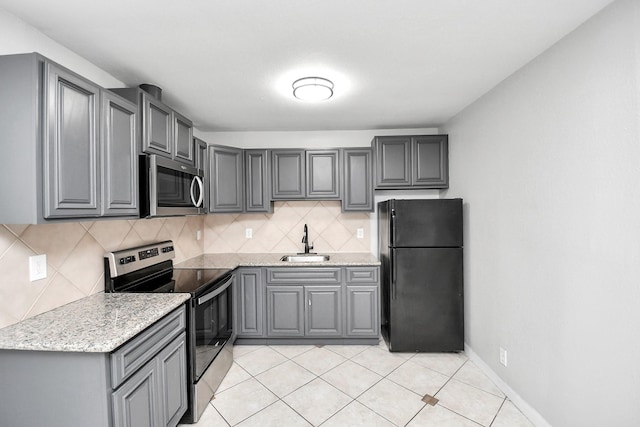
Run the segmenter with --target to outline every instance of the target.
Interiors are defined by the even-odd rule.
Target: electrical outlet
[[[246,228],[245,231],[245,236],[247,239],[251,239],[252,237],[252,228]]]
[[[196,240],[201,240],[202,236],[201,230],[198,229],[196,232]]]
[[[29,265],[30,281],[34,281],[43,279],[47,277],[47,269],[46,254],[41,254],[43,255],[38,255],[29,257]]]
[[[500,362],[503,366],[507,367],[507,350],[501,347],[500,348]]]
[[[356,233],[356,237],[359,239],[363,239],[364,237],[364,228],[357,228]]]

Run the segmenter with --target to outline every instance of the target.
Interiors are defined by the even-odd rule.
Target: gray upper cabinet
[[[337,199],[340,197],[339,160],[339,150],[308,150],[306,153],[306,198],[311,199]]]
[[[387,136],[375,137],[372,143],[375,151],[376,177],[376,189],[429,188],[448,188],[448,135],[424,135],[422,136]]]
[[[173,146],[173,127],[172,110],[162,103],[156,100],[150,95],[140,89],[142,118],[142,151],[146,153],[162,155],[166,157],[172,156]]]
[[[342,156],[343,161],[342,172],[343,176],[342,181],[343,185],[342,196],[342,210],[346,212],[353,211],[366,211],[370,212],[374,210],[373,165],[373,151],[369,149],[352,148],[354,149],[342,149]]]
[[[132,149],[136,148],[135,121],[138,113],[124,99],[113,98],[102,88],[67,69],[37,54],[0,56],[0,125],[3,149],[12,158],[0,170],[0,192],[3,197],[3,208],[0,212],[0,223],[17,224],[44,223],[50,220],[73,218],[97,218],[103,216],[137,216],[137,158],[132,158]]]
[[[426,136],[417,136],[412,138],[412,185],[416,187],[441,188],[448,188],[448,135],[430,135]]]
[[[121,215],[138,215],[138,184],[137,109],[136,105],[107,90],[102,90],[102,118],[101,122],[102,136],[102,149],[101,153],[103,170],[102,189],[102,215],[106,216]]]
[[[407,187],[411,185],[411,137],[400,136],[402,137],[375,137],[374,144],[376,157],[375,161],[376,165],[376,188],[380,188]]]
[[[209,201],[209,212],[216,213],[243,212],[243,205],[244,192],[243,185],[243,151],[240,149],[229,147],[210,145],[208,148],[208,161]]]
[[[140,152],[154,154],[173,159],[192,166],[196,164],[192,122],[187,118],[140,88],[114,88],[110,90],[139,105],[141,136]]]
[[[327,200],[340,198],[340,171],[339,150],[279,150],[271,150],[272,186],[272,200],[303,199],[322,199]]]
[[[304,150],[271,150],[271,157],[272,181],[272,199],[276,200],[285,199],[303,199],[305,196],[305,154]]]
[[[245,168],[244,166],[245,178],[245,212],[271,212],[272,208],[270,192],[270,180],[268,154],[268,150],[245,150],[244,154]]]
[[[45,83],[44,92],[46,109],[45,114],[47,126],[43,140],[43,164],[45,172],[44,203],[44,218],[69,217],[87,217],[100,215],[99,173],[99,135],[100,87],[50,62],[45,62]]]
[[[191,165],[195,165],[195,160],[193,134],[193,124],[189,119],[174,111],[172,115],[174,134],[174,142],[173,155],[174,159],[179,160]]]

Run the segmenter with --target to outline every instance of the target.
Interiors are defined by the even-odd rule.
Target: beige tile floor
[[[234,346],[234,363],[196,427],[256,426],[263,427],[316,426],[337,427],[349,426],[386,427],[401,426],[414,427],[425,426],[462,427],[482,426],[501,427],[529,427],[533,426],[501,391],[463,354],[389,353],[383,341],[377,346]],[[422,400],[425,395],[434,396],[438,401],[434,406]]]

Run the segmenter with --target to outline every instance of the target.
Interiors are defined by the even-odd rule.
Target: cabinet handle
[[[308,300],[308,305],[311,306],[311,299]]]
[[[194,176],[194,177],[191,184],[190,190],[190,194],[191,200],[194,206],[197,207],[201,207],[203,201],[204,191],[204,187],[202,179],[198,176]],[[200,192],[199,190],[199,197],[197,201],[196,200],[194,194],[194,186],[197,182]]]

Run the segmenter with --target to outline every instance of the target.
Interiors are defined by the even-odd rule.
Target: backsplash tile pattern
[[[273,214],[220,214],[204,216],[85,222],[66,222],[38,225],[0,225],[0,328],[104,290],[103,253],[165,239],[174,240],[177,263],[205,253],[247,253],[270,252],[294,253],[303,251],[302,237],[304,223],[309,226],[309,239],[314,245],[313,252],[370,252],[370,213],[341,213],[340,201],[293,201],[275,203]],[[47,254],[47,279],[29,282],[29,256]],[[356,239],[356,228],[364,228],[364,239]],[[248,240],[245,236],[245,228],[253,228],[253,238]],[[196,230],[201,230],[204,238],[196,240]]]
[[[204,218],[200,216],[150,219],[83,222],[71,222],[37,225],[0,225],[0,328],[103,290],[104,286],[103,256],[105,252],[131,247],[154,241],[169,239],[173,240],[176,248],[176,263],[202,254],[204,239],[196,240],[196,230],[203,230]],[[29,257],[38,254],[47,254],[47,279],[29,282]]]
[[[287,202],[274,202],[274,212],[267,214],[224,214],[208,215],[204,221],[205,232],[204,253],[262,253],[266,252],[289,253],[303,252],[302,240],[304,223],[308,226],[310,243],[313,242],[313,252],[370,252],[370,213],[342,213],[340,201],[289,201]],[[244,236],[246,228],[252,228],[253,237],[249,239]],[[360,239],[356,238],[357,228],[363,228],[364,238]]]

